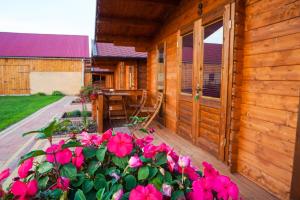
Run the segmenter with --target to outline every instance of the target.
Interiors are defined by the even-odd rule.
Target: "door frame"
[[[215,22],[222,19],[223,21],[223,39],[223,51],[222,55],[223,59],[221,71],[221,88],[219,101],[220,115],[220,122],[219,133],[220,137],[219,141],[218,158],[222,161],[228,164],[229,156],[229,140],[230,136],[231,114],[231,105],[232,85],[233,63],[233,39],[234,33],[232,25],[234,18],[234,3],[233,6],[229,3],[223,7],[213,12],[217,13],[217,15],[206,15],[199,19],[194,22],[194,72],[193,97],[198,94],[199,96],[199,100],[193,99],[193,127],[192,125],[193,142],[196,142],[198,135],[199,127],[200,111],[200,107],[202,99],[203,77],[203,50],[204,46],[203,42],[204,32],[204,26]],[[217,102],[210,102],[209,99],[206,103],[212,106],[217,105]],[[196,86],[197,82],[200,87],[200,91],[197,91]]]

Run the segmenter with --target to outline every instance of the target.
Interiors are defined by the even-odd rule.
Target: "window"
[[[184,93],[192,94],[192,86],[193,58],[193,33],[190,33],[183,36],[182,37],[182,52],[181,71],[181,92]]]
[[[223,21],[219,21],[210,25],[209,25],[204,28],[204,47],[203,54],[204,52],[203,61],[203,96],[209,97],[220,98],[221,80],[222,55],[223,43]]]
[[[157,89],[158,91],[162,91],[164,90],[165,76],[165,49],[164,44],[162,44],[158,46],[158,61],[157,78]]]

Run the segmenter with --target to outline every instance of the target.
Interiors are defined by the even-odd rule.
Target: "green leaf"
[[[84,157],[88,159],[89,158],[91,158],[95,156],[96,154],[96,149],[91,147],[87,147],[83,149],[83,151]]]
[[[132,175],[127,175],[124,179],[126,184],[125,185],[126,190],[130,190],[136,187],[137,183],[136,178]]]
[[[127,192],[126,194],[125,192],[121,198],[121,200],[128,200],[129,198],[129,196],[130,192]]]
[[[156,165],[160,165],[159,166],[167,163],[167,157],[165,153],[159,153],[155,156],[156,164]]]
[[[19,164],[21,164],[26,160],[30,158],[39,156],[44,155],[47,153],[42,150],[35,150],[33,151],[32,151],[22,156],[19,162]]]
[[[80,142],[74,141],[69,141],[69,142],[63,145],[62,144],[62,149],[70,148],[75,147],[82,147],[82,144]]]
[[[52,170],[53,168],[53,164],[48,162],[45,162],[39,165],[37,171],[41,174],[47,173],[48,172]]]
[[[72,186],[77,187],[78,187],[83,183],[85,179],[85,175],[82,173],[78,173],[76,177],[76,179],[71,182]]]
[[[104,161],[105,156],[107,149],[106,147],[102,147],[98,149],[96,153],[96,156],[99,161],[102,162]]]
[[[115,165],[122,169],[125,169],[128,164],[128,157],[118,158],[120,157],[113,156],[112,161]]]
[[[158,174],[155,178],[149,181],[149,183],[153,184],[158,190],[160,190],[162,186],[163,180],[163,178],[161,174]]]
[[[165,172],[164,180],[165,182],[170,184],[172,181],[172,176],[170,172],[166,171]]]
[[[63,195],[63,191],[59,189],[54,189],[56,190],[51,191],[50,195],[51,199],[58,199]]]
[[[86,200],[86,198],[82,190],[78,189],[76,193],[75,194],[74,200]]]
[[[171,199],[171,200],[175,200],[180,199],[184,197],[184,192],[180,190],[174,192],[172,192]]]
[[[75,180],[77,175],[77,170],[75,166],[73,164],[69,163],[69,164],[62,166],[60,170],[61,174],[61,176],[69,178],[71,180]]]
[[[96,172],[100,165],[100,163],[97,163],[99,162],[93,160],[93,161],[90,162],[88,166],[88,171],[89,175],[93,176],[95,172]]]
[[[43,177],[38,179],[38,188],[42,190],[46,189],[48,181],[49,181],[49,177],[47,176]]]
[[[85,180],[82,185],[82,189],[84,193],[87,193],[93,189],[94,185],[93,181],[91,180]]]
[[[145,158],[144,156],[140,156],[141,161],[144,163],[152,162],[150,161],[153,159],[149,158]]]
[[[107,182],[105,178],[102,174],[97,174],[94,181],[94,186],[96,190],[98,190],[102,188],[106,188],[107,184]]]
[[[101,190],[100,188],[96,194],[96,196],[97,200],[102,200],[104,192],[105,192],[105,188],[102,188]]]
[[[148,178],[149,174],[149,170],[148,166],[144,166],[140,168],[139,167],[138,174],[138,180],[144,180]]]
[[[153,167],[149,167],[149,175],[148,179],[151,179],[156,176],[156,175],[158,171],[158,169]]]

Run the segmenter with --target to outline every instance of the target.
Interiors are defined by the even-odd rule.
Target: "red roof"
[[[84,58],[89,57],[89,45],[88,36],[70,35],[43,34],[16,33],[0,32],[0,57],[44,57],[67,58]]]
[[[143,52],[137,52],[134,47],[120,46],[115,46],[114,44],[110,43],[97,43],[96,46],[96,48],[93,53],[94,56],[105,57],[125,58],[147,58],[147,53]]]

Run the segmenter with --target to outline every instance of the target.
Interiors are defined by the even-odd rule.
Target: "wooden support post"
[[[104,101],[103,94],[98,94],[97,101],[97,120],[98,132],[101,133],[103,132],[103,120],[104,108],[103,110],[104,106]]]
[[[298,118],[296,136],[295,146],[294,157],[293,171],[292,178],[292,182],[291,186],[290,199],[293,200],[300,199],[300,100],[299,98],[298,114]]]
[[[97,119],[97,103],[96,105],[97,101],[97,98],[96,100],[92,100],[92,117],[95,122]]]

